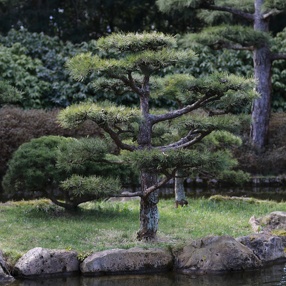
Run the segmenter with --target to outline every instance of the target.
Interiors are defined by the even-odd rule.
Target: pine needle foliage
[[[151,50],[156,51],[166,47],[176,47],[176,42],[173,36],[164,35],[166,34],[156,32],[152,33],[142,32],[144,33],[129,33],[125,34],[121,33],[116,33],[109,37],[101,38],[97,41],[97,46],[102,49],[108,51],[113,51],[115,50],[121,52],[128,52],[132,53],[137,52],[142,52],[147,50]]]
[[[130,124],[138,122],[141,120],[140,111],[137,109],[124,106],[117,106],[109,102],[103,102],[105,103],[95,104],[86,103],[74,105],[68,107],[60,113],[58,119],[62,126],[66,128],[70,128],[75,127],[81,124],[87,120],[90,120],[94,122],[99,125],[110,124],[114,125],[124,123],[130,123]]]
[[[159,33],[127,34],[120,33],[111,35],[98,41],[98,47],[103,51],[99,54],[81,54],[69,60],[67,64],[72,76],[78,80],[82,80],[91,73],[98,75],[93,85],[98,91],[102,89],[121,94],[128,92],[135,94],[138,101],[138,108],[119,106],[108,102],[93,104],[89,103],[71,106],[62,111],[59,116],[59,121],[62,126],[72,129],[87,120],[94,122],[111,139],[118,149],[117,163],[122,162],[123,166],[128,166],[140,173],[141,183],[141,189],[135,194],[141,197],[140,231],[138,233],[138,239],[151,239],[155,238],[158,223],[156,190],[174,176],[177,171],[182,169],[190,176],[202,175],[210,178],[226,171],[236,167],[237,162],[226,148],[240,143],[236,136],[230,133],[240,126],[240,119],[234,114],[240,114],[256,94],[253,90],[254,81],[225,73],[215,73],[203,78],[196,78],[189,74],[177,74],[164,76],[166,67],[180,67],[184,64],[196,59],[197,55],[190,49],[179,50],[174,48],[177,44],[176,38]],[[176,108],[169,110],[152,110],[150,104],[150,99],[160,97],[166,99],[175,100],[177,104]],[[208,140],[204,141],[207,136],[216,131],[221,131]],[[116,160],[114,156],[109,155],[105,158]],[[75,177],[80,182],[85,178]],[[197,1],[197,5],[202,5],[202,1]],[[67,189],[73,187],[67,183]]]
[[[217,26],[205,28],[203,31],[197,34],[186,34],[181,42],[196,42],[204,45],[213,47],[215,49],[230,48],[240,48],[236,45],[240,45],[240,47],[260,47],[264,45],[268,42],[269,44],[271,38],[269,34],[262,32],[253,30],[253,28],[245,26],[241,26],[237,25],[235,26]]]
[[[85,177],[78,175],[74,175],[66,180],[62,181],[60,185],[62,189],[69,193],[70,197],[70,201],[78,197],[81,198],[85,196],[92,196],[94,200],[97,199],[101,199],[108,198],[110,195],[120,191],[121,189],[121,184],[119,180],[115,178],[109,177],[104,177],[106,178],[95,176],[91,176]]]

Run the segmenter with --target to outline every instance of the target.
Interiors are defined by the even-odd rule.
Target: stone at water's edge
[[[270,233],[273,231],[279,231],[277,230],[284,231],[286,235],[286,212],[278,211],[274,211],[269,214],[259,218],[255,218],[253,215],[250,219],[249,222],[251,225],[254,232],[259,232]]]
[[[252,250],[255,255],[265,264],[276,261],[277,260],[285,259],[284,247],[283,246],[282,240],[280,237],[274,236],[267,234],[253,234],[253,235],[237,238],[237,242],[238,241]]]
[[[132,248],[127,250],[123,249],[116,249],[97,252],[86,258],[83,262],[80,267],[81,271],[84,275],[93,275],[95,276],[109,274],[150,273],[158,272],[162,272],[171,270],[173,265],[173,258],[170,252],[166,250],[160,249],[152,249]]]
[[[0,285],[5,283],[9,283],[15,280],[9,273],[7,267],[6,262],[4,260],[2,251],[0,251]]]
[[[195,240],[190,244],[175,252],[175,271],[187,274],[190,273],[200,273],[221,272],[238,271],[258,268],[262,266],[262,262],[258,258],[251,250],[237,241],[233,238],[228,236],[211,236]]]
[[[32,249],[22,256],[17,262],[14,268],[14,274],[21,277],[34,276],[41,276],[57,274],[63,274],[79,272],[79,262],[77,258],[77,253],[73,251],[58,250],[46,249],[39,247]]]

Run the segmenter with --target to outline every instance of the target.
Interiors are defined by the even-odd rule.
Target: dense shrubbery
[[[33,197],[45,197],[51,199],[54,203],[67,209],[76,209],[80,203],[97,199],[102,199],[115,194],[121,190],[121,185],[120,181],[117,177],[117,172],[113,172],[112,165],[106,162],[105,154],[111,146],[103,143],[100,150],[92,148],[92,153],[87,152],[86,144],[82,144],[81,140],[69,137],[57,136],[42,136],[21,145],[14,153],[9,163],[9,168],[3,179],[2,185],[8,198],[19,199]],[[76,151],[82,155],[75,158],[80,161],[82,165],[74,164],[72,168],[65,168],[66,164],[58,164],[58,158],[63,157],[69,162],[74,160],[71,159],[68,146],[75,142],[77,146]],[[101,169],[102,165],[107,166],[108,172],[103,173]],[[100,176],[97,176],[96,169],[100,170]],[[88,180],[84,180],[84,176],[89,176]],[[96,145],[94,143],[88,145],[92,147]],[[102,140],[100,139],[87,139],[90,140]],[[80,174],[84,171],[83,175]]]
[[[240,170],[241,169],[251,173],[253,175],[276,176],[285,174],[286,158],[286,149],[285,145],[286,139],[286,117],[285,113],[281,112],[282,113],[273,113],[271,117],[269,129],[269,141],[263,154],[258,153],[249,146],[248,137],[249,132],[249,128],[247,128],[243,131],[244,135],[244,144],[239,148],[235,152],[235,156],[238,158]]]
[[[85,42],[78,44],[73,44],[70,42],[62,42],[58,37],[50,37],[41,33],[31,33],[26,30],[12,30],[5,37],[0,35],[0,52],[4,60],[0,64],[1,79],[8,80],[11,85],[18,88],[22,93],[23,98],[20,102],[23,107],[30,108],[65,107],[73,103],[81,102],[86,100],[97,101],[108,100],[122,104],[132,105],[137,100],[132,93],[126,93],[123,97],[119,90],[113,93],[100,91],[95,91],[90,82],[91,82],[95,75],[91,74],[89,78],[82,82],[77,82],[70,77],[65,65],[67,60],[78,53],[85,52],[94,52],[99,53],[95,41]],[[180,70],[183,73],[190,73],[197,77],[206,75],[218,70],[219,71],[227,72],[249,77],[253,75],[253,68],[251,52],[223,50],[225,51],[214,51],[206,47],[200,46],[193,46],[193,48],[199,56],[197,60],[193,60]],[[274,110],[285,110],[285,80],[284,63],[280,61],[274,63],[273,74],[273,100],[272,105]],[[283,52],[284,36],[285,32],[281,32],[275,40],[275,47]],[[158,107],[175,105],[170,101],[162,99],[158,100],[154,100],[152,104]],[[180,48],[184,48],[184,44],[188,42],[188,38],[185,38],[180,41]],[[165,69],[163,73],[169,73],[170,69]]]
[[[14,107],[4,107],[0,109],[0,147],[0,177],[2,177],[6,171],[8,159],[10,160],[12,153],[18,149],[20,145],[31,140],[31,139],[47,135],[59,135],[68,137],[97,136],[99,133],[98,129],[92,124],[87,122],[80,128],[73,130],[64,129],[58,125],[56,118],[59,110],[46,111],[42,110],[24,110]]]
[[[94,42],[84,43],[80,45],[75,45],[69,42],[64,43],[56,37],[49,37],[43,34],[31,33],[25,30],[15,31],[17,30],[11,30],[6,37],[0,36],[0,51],[2,60],[0,66],[0,73],[2,78],[9,81],[11,85],[15,86],[22,91],[23,99],[20,104],[26,108],[35,108],[58,107],[64,106],[87,99],[94,94],[89,87],[70,79],[68,72],[65,67],[66,60],[76,54],[76,53],[90,51],[94,49]]]

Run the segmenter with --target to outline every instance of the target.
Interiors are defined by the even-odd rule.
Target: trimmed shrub
[[[59,111],[58,109],[49,111],[33,109],[35,110],[24,110],[19,108],[6,106],[0,109],[0,179],[4,175],[7,169],[7,162],[11,159],[13,152],[17,150],[22,144],[31,140],[32,139],[47,135],[58,135],[66,137],[83,137],[88,136],[92,137],[101,135],[98,130],[91,122],[87,122],[80,127],[72,130],[62,128],[57,122],[57,115]]]

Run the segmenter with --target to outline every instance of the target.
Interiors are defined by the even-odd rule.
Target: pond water
[[[197,276],[167,274],[153,275],[137,275],[115,276],[106,276],[93,278],[89,277],[82,277],[48,278],[42,280],[28,280],[16,281],[8,286],[156,286],[160,285],[169,286],[243,286],[281,286],[286,285],[286,269],[284,264],[280,264],[263,269],[254,271],[249,271],[216,275],[203,275]]]
[[[282,186],[276,187],[270,186],[268,187],[246,187],[242,188],[236,187],[226,187],[216,188],[196,187],[192,188],[190,187],[186,187],[185,190],[187,197],[192,198],[198,198],[203,197],[207,198],[213,195],[219,195],[217,194],[229,196],[250,197],[267,200],[274,200],[279,202],[282,201],[286,201],[286,186],[280,187]],[[161,198],[170,198],[174,197],[174,188],[170,187],[160,189],[159,193]]]

